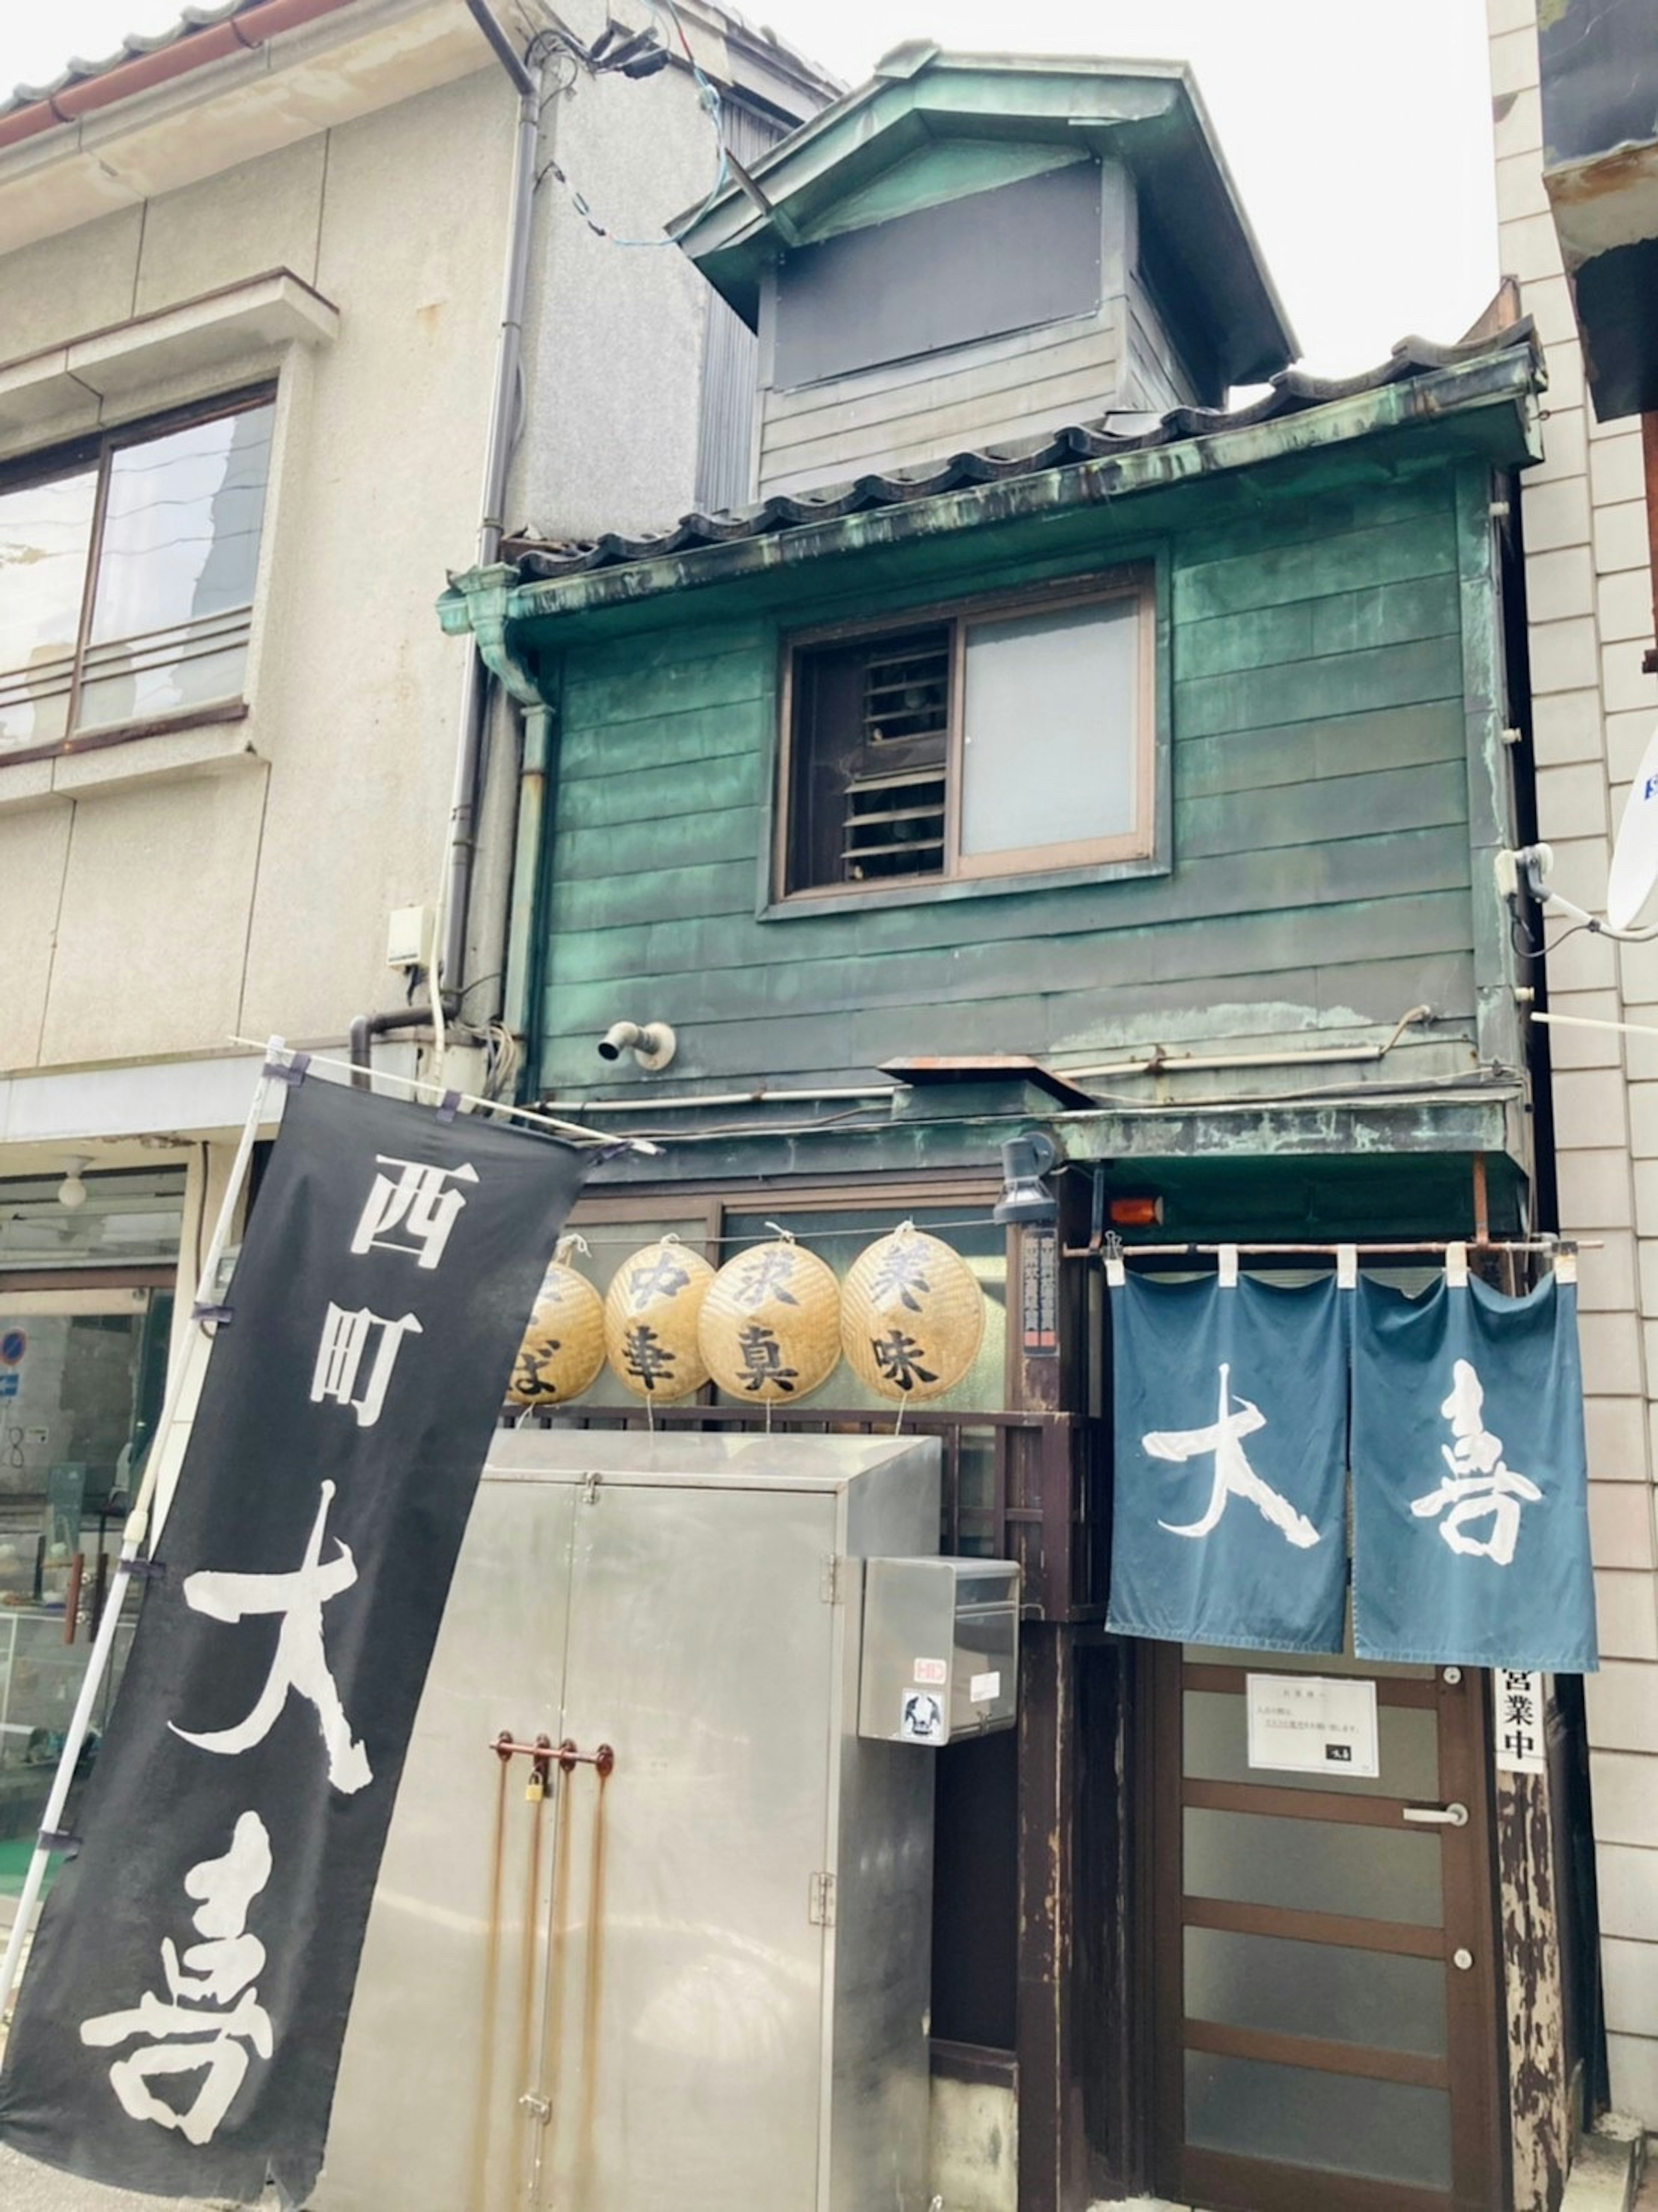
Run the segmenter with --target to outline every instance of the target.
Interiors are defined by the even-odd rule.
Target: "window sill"
[[[129,726],[76,741],[72,750],[58,749],[23,758],[0,757],[0,812],[176,779],[223,773],[259,760],[247,732],[248,706],[240,702],[216,707],[200,714]]]
[[[1021,894],[1169,875],[1172,862],[1163,854],[1003,875],[931,880],[915,879],[888,888],[836,889],[797,893],[761,902],[756,917],[762,921],[790,921],[819,915],[838,915],[890,907],[927,904],[989,896]]]
[[[120,404],[171,377],[246,359],[251,353],[274,351],[295,342],[313,347],[330,343],[338,331],[339,310],[291,271],[280,268],[22,359],[0,364],[0,438],[38,433],[85,409],[89,400]]]

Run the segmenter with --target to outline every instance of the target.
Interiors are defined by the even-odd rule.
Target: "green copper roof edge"
[[[437,603],[440,621],[449,635],[472,629],[471,601],[489,595],[493,614],[512,623],[537,622],[638,603],[648,598],[860,551],[1098,504],[1361,441],[1390,430],[1434,426],[1507,404],[1517,410],[1512,458],[1533,462],[1541,457],[1535,421],[1527,405],[1536,388],[1536,369],[1527,349],[1514,349],[1261,422],[1193,436],[1108,457],[671,554],[511,586],[500,568],[458,577]]]

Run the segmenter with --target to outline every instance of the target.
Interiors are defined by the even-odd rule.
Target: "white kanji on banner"
[[[274,2048],[272,2023],[253,1986],[266,1961],[265,1946],[247,1930],[248,1910],[270,1880],[272,1861],[268,1832],[257,1813],[247,1811],[238,1818],[228,1852],[190,1868],[183,1881],[187,1895],[200,1901],[191,1923],[202,1940],[179,1953],[170,1937],[161,1942],[166,1997],[148,1990],[132,2008],[86,2020],[80,2027],[81,2040],[91,2048],[111,2048],[140,2038],[139,2047],[112,2064],[108,2076],[120,2104],[132,2118],[176,2130],[197,2147],[213,2140],[247,2073],[251,2051],[268,2061]],[[192,2104],[180,2112],[157,2095],[151,2085],[157,2080],[197,2072],[203,2075]]]

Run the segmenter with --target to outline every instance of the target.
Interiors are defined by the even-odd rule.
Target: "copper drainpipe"
[[[273,36],[304,26],[354,3],[352,0],[260,0],[223,22],[189,33],[154,53],[139,55],[0,117],[0,150],[173,81],[200,66],[258,47]]]

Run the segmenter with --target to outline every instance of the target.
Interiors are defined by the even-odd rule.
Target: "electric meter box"
[[[1016,1717],[1020,1569],[1011,1562],[941,1558],[871,1558],[865,1566],[859,1723],[863,1738],[935,1747],[1012,1726]]]

